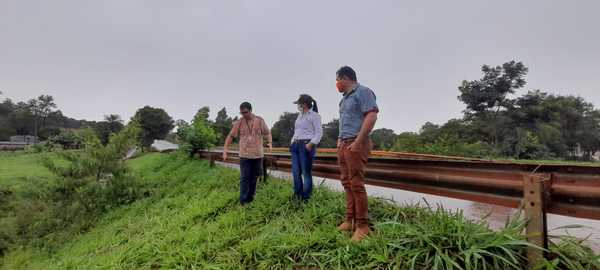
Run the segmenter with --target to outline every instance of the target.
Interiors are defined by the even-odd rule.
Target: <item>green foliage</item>
[[[53,143],[49,141],[44,141],[46,142],[41,142],[36,144],[28,145],[26,146],[25,151],[29,153],[36,153],[51,152],[55,150],[60,149],[60,145],[53,144]]]
[[[540,269],[600,269],[600,254],[595,254],[593,250],[583,243],[588,239],[581,239],[567,235],[561,235],[552,237],[556,239],[554,241],[550,241],[549,246],[549,255],[550,259],[544,263],[543,267],[538,268]],[[580,226],[568,226],[571,227],[582,227]]]
[[[105,121],[98,122],[94,125],[94,129],[102,144],[106,145],[109,141],[110,135],[118,132],[124,128],[123,122],[120,117],[121,116],[114,114],[105,116]]]
[[[526,83],[524,77],[527,73],[528,69],[523,63],[512,61],[505,63],[501,66],[492,67],[485,65],[480,69],[483,73],[483,78],[479,80],[469,81],[463,81],[461,86],[458,87],[460,94],[459,99],[467,105],[467,113],[481,113],[490,110],[497,110],[502,107],[507,108],[511,102],[507,98],[507,94],[513,94],[515,90],[523,87]]]
[[[486,65],[482,67],[483,78],[471,81],[465,81],[458,88],[460,94],[459,98],[466,106],[463,119],[452,119],[440,126],[429,122],[425,123],[419,133],[402,134],[396,139],[392,148],[397,151],[476,157],[523,159],[572,159],[591,160],[592,155],[600,150],[600,110],[595,109],[593,105],[580,97],[554,95],[535,90],[518,97],[512,97],[516,89],[522,88],[526,83],[525,79],[528,69],[520,62],[511,61],[500,66],[490,67]]]
[[[403,152],[408,152],[419,153],[423,151],[423,146],[424,144],[422,138],[416,133],[409,132],[405,132],[398,135],[397,136],[391,149],[392,151]]]
[[[84,147],[81,151],[63,151],[57,153],[59,159],[66,161],[68,165],[64,165],[56,162],[56,158],[45,157],[42,162],[49,170],[59,176],[67,178],[76,179],[91,177],[96,181],[109,177],[113,177],[117,178],[122,176],[127,172],[127,168],[124,158],[127,152],[133,148],[137,143],[136,138],[139,136],[140,128],[134,124],[132,124],[119,133],[112,135],[108,144],[104,146],[91,130],[85,130],[88,132],[82,132],[82,136],[85,138]]]
[[[323,124],[323,135],[321,141],[320,146],[326,148],[336,148],[337,146],[337,141],[339,133],[339,120],[337,119],[333,119],[333,120],[325,124]]]
[[[173,119],[162,109],[158,108],[154,108],[149,106],[145,106],[137,111],[135,115],[132,118],[132,122],[136,122],[139,126],[141,130],[139,141],[141,142],[143,147],[148,147],[157,139],[164,139],[167,135],[174,127],[173,123],[174,123]]]
[[[539,138],[531,132],[521,129],[517,129],[513,134],[504,141],[501,147],[501,155],[518,159],[551,159],[553,158],[552,154],[546,145],[540,143]]]
[[[64,116],[60,110],[57,109],[53,96],[43,95],[35,99],[32,99],[27,102],[14,102],[10,99],[6,99],[0,103],[0,141],[8,140],[12,135],[33,135],[37,133],[42,141],[59,134],[61,129],[76,129],[95,126],[95,122],[82,120],[77,120]]]
[[[111,209],[97,224],[95,229],[67,239],[65,244],[48,252],[40,253],[34,248],[14,250],[7,255],[0,269],[128,269],[290,269],[298,268],[337,269],[451,269],[523,269],[525,265],[524,250],[528,246],[523,235],[524,221],[516,218],[507,223],[506,227],[498,231],[489,230],[485,221],[473,222],[465,218],[462,213],[424,205],[395,205],[381,199],[370,199],[370,215],[376,231],[362,243],[351,243],[349,234],[337,232],[336,225],[344,218],[343,194],[316,185],[311,201],[305,204],[291,199],[292,192],[291,183],[274,179],[259,185],[255,202],[247,206],[239,206],[239,171],[220,167],[211,169],[206,161],[183,158],[179,155],[150,154],[131,161],[131,167],[152,191],[149,197],[123,207]],[[550,247],[557,260],[546,263],[555,263],[562,269],[597,269],[597,255],[580,243],[565,243],[561,242]],[[570,267],[578,263],[584,268]]]
[[[61,145],[63,149],[77,149],[82,148],[84,144],[85,136],[84,135],[89,133],[89,130],[84,129],[82,130],[72,130],[62,129],[58,135],[53,136],[49,138],[49,143]]]
[[[222,108],[217,114],[213,127],[218,136],[218,140],[217,144],[219,145],[223,145],[226,138],[228,134],[232,127],[233,119],[227,115],[227,112],[225,108]]]
[[[277,147],[286,147],[290,146],[292,138],[294,134],[295,122],[299,114],[297,113],[284,112],[279,118],[279,119],[273,126],[271,130],[273,141],[273,145]]]
[[[107,145],[102,145],[91,129],[85,132],[85,147],[78,151],[61,151],[30,156],[29,162],[35,163],[38,157],[44,166],[47,178],[21,179],[21,184],[6,185],[4,175],[0,175],[0,222],[0,254],[19,245],[24,246],[31,245],[47,250],[51,250],[62,243],[73,234],[85,231],[94,226],[100,215],[117,206],[129,203],[140,197],[142,193],[140,185],[128,169],[124,159],[125,153],[135,145],[139,127],[129,126],[119,133],[113,135]]]
[[[478,142],[472,143],[464,142],[455,136],[444,134],[439,136],[432,142],[428,142],[424,141],[419,134],[413,133],[403,133],[398,135],[392,148],[393,151],[419,153],[441,155],[457,156],[472,157],[488,157],[492,155],[492,150],[485,144]]]
[[[390,149],[393,145],[396,136],[393,130],[384,128],[379,128],[381,129],[376,129],[372,131],[371,136],[370,136],[373,142],[375,151],[376,150],[386,150]]]
[[[36,99],[32,99],[28,101],[28,107],[31,114],[34,118],[34,136],[43,138],[47,138],[47,133],[45,137],[40,136],[39,131],[45,127],[46,121],[48,117],[57,107],[52,96],[48,95],[41,95]]]
[[[177,122],[177,137],[180,144],[180,149],[191,157],[198,151],[203,149],[207,149],[215,145],[218,141],[218,135],[211,126],[208,119],[208,107],[202,107],[195,116],[191,124],[189,124],[182,120]]]

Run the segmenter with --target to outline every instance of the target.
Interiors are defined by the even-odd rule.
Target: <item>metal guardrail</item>
[[[416,158],[408,157],[400,158],[370,157],[366,170],[366,183],[374,185],[485,203],[517,208],[523,199],[524,183],[525,179],[533,177],[543,180],[546,211],[550,213],[582,218],[600,219],[600,167],[591,166],[549,164],[549,165],[486,161],[434,158]],[[333,179],[339,179],[339,169],[336,156],[316,155],[312,174]],[[284,153],[265,154],[265,162],[268,168],[291,172],[291,155]],[[222,151],[204,151],[199,153],[201,157],[221,161]],[[230,158],[224,162],[239,163],[239,159],[236,153],[230,153]]]

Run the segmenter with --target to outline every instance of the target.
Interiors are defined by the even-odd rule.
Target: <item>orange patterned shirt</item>
[[[240,158],[244,158],[255,159],[264,157],[263,141],[270,135],[270,131],[265,122],[264,119],[258,116],[253,116],[253,118],[249,120],[242,118],[233,123],[232,129],[229,135],[239,140],[239,154]]]

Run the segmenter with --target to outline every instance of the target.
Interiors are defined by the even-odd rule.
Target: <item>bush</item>
[[[186,123],[183,121],[178,121],[177,126],[177,137],[179,142],[183,144],[179,146],[182,151],[191,157],[198,151],[209,148],[215,145],[218,140],[218,135],[210,125],[204,115],[198,112],[191,124]]]
[[[55,144],[61,145],[63,149],[78,149],[84,146],[85,135],[92,131],[86,129],[82,130],[68,130],[64,129],[57,135],[53,136],[49,138],[49,141]]]
[[[510,157],[518,159],[549,159],[554,158],[549,148],[545,145],[540,142],[538,137],[530,131],[526,131],[521,129],[517,129],[510,138],[507,138],[500,147],[501,155]]]
[[[24,150],[28,153],[38,153],[51,152],[57,149],[60,149],[60,145],[53,144],[52,142],[48,141],[38,143],[29,145]]]
[[[31,183],[32,187],[16,192],[7,188],[0,190],[0,255],[16,245],[32,244],[39,247],[51,249],[72,235],[86,230],[95,225],[98,218],[109,209],[132,202],[141,196],[142,192],[141,184],[129,170],[124,158],[128,150],[135,146],[139,127],[130,126],[117,134],[113,134],[105,147],[91,130],[81,133],[85,139],[84,148],[79,151],[60,151],[40,156],[42,164],[57,177],[36,183]]]
[[[463,141],[455,136],[445,135],[441,135],[432,143],[425,143],[417,133],[402,133],[396,139],[394,145],[392,148],[393,151],[408,152],[441,155],[471,157],[489,157],[493,155],[493,151],[487,144],[480,142],[476,142],[472,143]]]

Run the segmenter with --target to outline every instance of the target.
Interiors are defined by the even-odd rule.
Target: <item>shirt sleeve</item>
[[[239,134],[239,131],[241,120],[237,120],[237,121],[233,123],[232,128],[229,134],[229,136],[232,136],[233,138],[237,138]]]
[[[321,117],[319,114],[315,113],[313,118],[311,122],[314,128],[315,132],[315,134],[311,141],[314,145],[318,145],[322,137],[322,132],[323,134],[322,128],[322,124]]]
[[[297,124],[299,117],[300,119],[300,115],[299,113],[294,123],[294,132],[290,143],[293,144],[294,142],[295,139],[296,141],[296,122]]]
[[[269,135],[271,132],[267,125],[266,124],[266,123],[263,118],[263,120],[261,120],[262,124],[261,126],[262,132],[265,135]]]
[[[359,91],[355,94],[357,94],[360,105],[361,113],[366,114],[370,112],[379,112],[378,105],[377,107],[376,101],[376,97],[373,91],[369,89],[364,89],[361,91]]]

